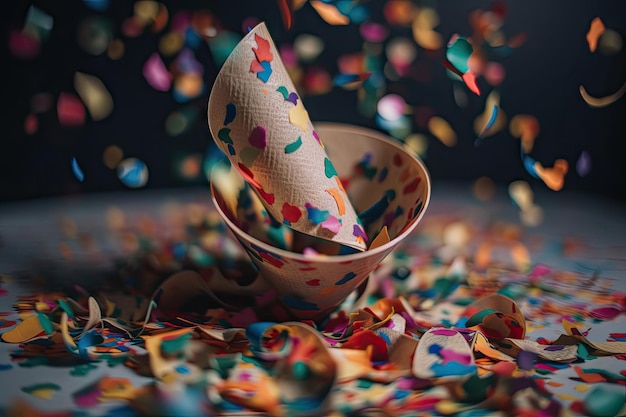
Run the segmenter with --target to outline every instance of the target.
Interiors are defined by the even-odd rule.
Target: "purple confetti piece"
[[[258,149],[265,149],[267,144],[266,139],[266,129],[262,126],[256,126],[252,131],[248,139],[250,145]]]
[[[591,158],[589,154],[586,150],[583,150],[580,155],[576,163],[576,171],[580,177],[584,177],[590,172],[591,168]]]
[[[294,104],[292,105],[297,105],[298,96],[295,92],[291,92],[287,98],[284,100]]]
[[[523,350],[518,353],[516,360],[518,365],[521,369],[528,370],[532,370],[535,365],[537,361],[538,355],[533,352],[523,351]]]

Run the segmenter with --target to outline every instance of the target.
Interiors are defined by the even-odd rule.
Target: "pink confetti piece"
[[[143,67],[143,74],[146,80],[151,87],[158,91],[168,91],[171,86],[172,76],[168,71],[160,56],[155,52],[148,58]]]
[[[321,223],[321,227],[325,228],[333,233],[338,233],[341,226],[342,225],[339,219],[334,216],[330,215],[327,220],[326,220]]]
[[[84,123],[86,111],[83,105],[79,98],[73,94],[62,92],[59,96],[57,103],[57,110],[59,123],[64,126],[78,126]]]

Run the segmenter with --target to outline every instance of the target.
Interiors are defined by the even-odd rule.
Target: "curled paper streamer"
[[[231,163],[253,188],[272,217],[297,231],[320,238],[333,241],[361,251],[365,250],[367,245],[365,233],[318,135],[315,131],[301,100],[282,62],[265,24],[261,23],[249,32],[235,48],[220,70],[211,92],[208,107],[208,119],[209,127],[216,143],[229,158]]]

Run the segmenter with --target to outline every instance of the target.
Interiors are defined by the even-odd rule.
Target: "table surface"
[[[535,312],[550,299],[564,308],[579,308],[582,314],[574,316],[579,327],[588,330],[587,339],[597,342],[609,341],[611,334],[626,333],[625,305],[616,305],[620,294],[626,294],[626,205],[593,195],[568,192],[535,191],[534,203],[541,208],[543,221],[534,227],[522,224],[519,208],[511,201],[505,188],[496,188],[493,198],[482,202],[473,193],[471,184],[462,183],[434,182],[431,201],[423,220],[409,239],[398,247],[377,272],[376,282],[384,282],[402,261],[411,269],[447,266],[460,259],[466,270],[477,272],[478,255],[487,257],[492,270],[509,279],[519,276],[528,276],[533,268],[541,267],[553,272],[558,271],[570,280],[563,288],[566,294],[550,294],[537,288],[527,289],[515,300],[526,317],[526,340],[554,340],[565,333],[559,314],[539,316]],[[208,189],[200,188],[79,195],[60,198],[9,203],[0,206],[0,274],[4,274],[1,284],[0,309],[2,324],[21,321],[14,307],[18,296],[32,294],[41,290],[41,282],[63,285],[78,284],[90,293],[105,284],[121,260],[135,256],[141,243],[136,238],[142,231],[151,230],[152,244],[160,244],[188,232],[188,224],[197,213],[216,222]],[[21,349],[18,344],[0,343],[0,376],[5,381],[0,392],[0,410],[14,406],[20,398],[38,410],[74,412],[78,415],[103,415],[124,410],[130,414],[123,401],[102,402],[98,407],[82,407],[76,403],[74,394],[105,376],[127,378],[135,386],[150,384],[154,379],[140,375],[125,365],[111,366],[104,361],[95,362],[96,367],[83,376],[72,376],[72,366],[26,365],[10,355]],[[567,408],[577,401],[585,399],[599,385],[626,390],[626,356],[622,354],[587,358],[542,375],[553,397]],[[610,318],[595,319],[588,314],[602,294],[615,296],[612,306],[623,310]],[[575,367],[605,370],[621,377],[621,381],[579,381]],[[441,299],[419,313],[422,319],[443,320],[441,309],[447,299]],[[528,251],[530,266],[526,271],[511,251],[514,241]],[[59,387],[48,398],[26,388],[50,382]],[[400,296],[413,290],[396,282],[388,294]],[[218,249],[238,255],[236,244],[222,244]],[[531,375],[537,376],[536,370],[528,370]],[[9,331],[12,327],[4,327],[0,332]],[[119,233],[122,222],[125,233]]]

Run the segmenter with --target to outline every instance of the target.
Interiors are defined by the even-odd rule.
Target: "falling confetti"
[[[587,93],[586,89],[582,85],[579,87],[579,91],[583,99],[590,107],[594,107],[598,108],[605,107],[613,103],[618,100],[623,96],[626,91],[626,82],[616,92],[607,96],[598,98],[592,96]]]
[[[129,188],[140,188],[146,185],[148,181],[148,168],[144,162],[137,158],[128,158],[121,161],[117,167],[117,174],[120,181]]]
[[[77,161],[75,157],[71,159],[71,164],[72,170],[76,178],[77,178],[79,182],[83,182],[85,178],[84,174]]]

